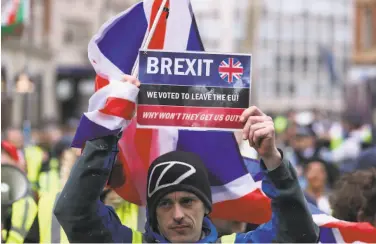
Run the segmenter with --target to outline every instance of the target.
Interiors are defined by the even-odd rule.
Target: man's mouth
[[[171,229],[179,232],[179,231],[183,231],[189,228],[189,226],[187,225],[177,225],[172,227],[171,228]]]

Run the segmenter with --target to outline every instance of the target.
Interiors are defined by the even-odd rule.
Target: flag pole
[[[157,26],[157,25],[162,14],[164,8],[167,2],[167,0],[163,0],[162,4],[160,6],[156,16],[149,33],[146,36],[145,34],[146,40],[144,37],[144,40],[141,46],[141,49],[144,49],[148,47],[150,43]],[[132,70],[132,76],[137,77],[138,77],[139,67],[139,56],[138,54],[134,65],[134,66]]]
[[[167,2],[167,0],[163,0],[163,1],[159,8],[156,16],[149,32],[148,34],[148,30],[146,31],[143,42],[140,49],[147,49],[151,41],[153,35],[156,29],[158,23],[162,14],[164,8]],[[139,70],[139,54],[138,54],[132,70],[132,76],[138,78]],[[140,188],[142,184],[136,184],[136,189],[139,195],[142,196],[142,194],[146,190],[142,188]],[[145,197],[141,197],[141,203],[144,207],[146,205],[146,201]],[[136,108],[135,115],[134,115],[136,118],[137,110],[137,106]],[[137,124],[137,120],[133,120],[136,122]]]

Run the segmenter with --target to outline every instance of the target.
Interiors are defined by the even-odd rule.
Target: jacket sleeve
[[[319,240],[319,227],[314,223],[302,190],[299,185],[296,172],[288,160],[283,159],[281,165],[277,168],[271,171],[267,170],[264,163],[261,161],[260,165],[265,174],[262,184],[262,188],[265,194],[271,199],[272,216],[271,221],[259,226],[256,230],[237,235],[236,242],[262,242],[305,243],[317,243]]]
[[[118,242],[116,243],[124,242],[128,243],[132,242],[132,230],[122,225],[113,208],[104,205],[100,200],[100,195],[109,177],[117,152],[117,144],[118,138],[114,136],[109,136],[92,140],[87,142],[81,156],[77,161],[72,169],[70,176],[55,205],[54,213],[71,243],[89,242],[94,243],[104,242],[109,243]]]

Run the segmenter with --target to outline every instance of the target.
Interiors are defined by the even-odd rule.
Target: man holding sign
[[[276,147],[273,120],[256,107],[249,107],[242,112],[239,120],[243,125],[243,139],[248,141],[256,150],[261,157],[261,168],[266,171],[263,186],[265,192],[272,201],[273,216],[271,220],[254,231],[229,237],[219,240],[217,230],[207,216],[210,212],[212,207],[212,199],[210,186],[206,169],[198,156],[192,153],[177,151],[172,151],[157,158],[149,167],[147,182],[147,205],[148,215],[144,234],[140,233],[122,225],[114,210],[99,201],[99,197],[109,177],[117,151],[117,136],[108,136],[87,141],[82,155],[75,164],[69,179],[56,204],[54,212],[67,235],[70,242],[111,242],[140,243],[169,242],[178,243],[187,242],[214,243],[220,241],[240,243],[249,242],[317,242],[319,237],[318,228],[313,221],[297,179],[295,170]],[[123,87],[130,98],[128,113],[134,114],[134,105],[139,89],[140,81],[130,76],[126,76]],[[273,184],[275,190],[271,192],[264,187],[269,184]]]

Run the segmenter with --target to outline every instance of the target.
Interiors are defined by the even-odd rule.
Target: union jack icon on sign
[[[221,78],[230,84],[242,78],[243,72],[243,67],[241,63],[238,59],[234,58],[228,58],[226,59],[225,59],[220,63],[218,71]]]

